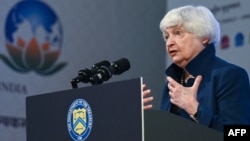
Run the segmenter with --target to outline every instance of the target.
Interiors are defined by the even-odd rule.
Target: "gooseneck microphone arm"
[[[120,59],[112,63],[109,63],[109,62],[105,60],[95,64],[89,69],[86,68],[78,72],[78,76],[71,80],[72,89],[73,88],[78,88],[77,84],[80,82],[86,83],[90,83],[89,82],[93,85],[101,84],[105,81],[109,80],[112,76],[113,75],[119,75],[124,72],[130,69],[130,64],[128,60],[129,59],[123,58]]]

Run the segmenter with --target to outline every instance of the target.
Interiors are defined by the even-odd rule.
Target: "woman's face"
[[[167,28],[164,32],[164,35],[166,43],[166,49],[168,54],[174,63],[183,68],[185,68],[188,63],[206,47],[203,44],[206,42],[199,39],[192,33],[185,31],[186,30],[182,27],[178,27],[176,26],[174,27]]]

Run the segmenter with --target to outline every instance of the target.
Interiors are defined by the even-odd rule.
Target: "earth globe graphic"
[[[5,27],[6,48],[11,58],[11,60],[6,57],[1,57],[8,66],[17,71],[21,72],[25,72],[34,71],[39,74],[46,75],[54,73],[63,68],[67,64],[62,63],[55,65],[55,63],[59,56],[62,45],[62,27],[60,22],[55,12],[47,5],[43,2],[35,0],[25,0],[17,3],[10,11],[7,16]]]

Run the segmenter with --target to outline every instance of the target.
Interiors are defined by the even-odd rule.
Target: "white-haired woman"
[[[225,124],[250,124],[250,114],[249,110],[250,106],[250,91],[249,78],[247,72],[242,68],[236,65],[229,63],[222,59],[216,56],[215,46],[220,40],[220,25],[209,9],[203,6],[195,6],[189,5],[170,10],[166,15],[165,15],[160,23],[160,28],[163,34],[164,39],[166,43],[166,50],[173,63],[166,69],[167,80],[164,88],[161,106],[161,110],[170,112],[216,130],[223,131]],[[149,109],[153,106],[146,103],[152,100],[152,96],[151,99],[144,99],[145,104],[144,109]],[[150,95],[151,91],[144,86],[144,97]]]

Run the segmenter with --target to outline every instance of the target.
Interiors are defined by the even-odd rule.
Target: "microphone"
[[[97,63],[93,65],[91,70],[93,74],[96,74],[98,69],[102,66],[104,66],[109,67],[111,64],[109,61],[105,60],[102,61]]]
[[[79,81],[86,83],[90,82],[91,81],[91,77],[97,73],[98,69],[102,66],[110,67],[109,66],[111,65],[109,61],[105,60],[100,62],[99,62],[95,64],[90,68],[92,69],[87,69],[87,68],[83,70],[80,70],[78,73]]]
[[[72,87],[74,88],[78,87],[76,85],[76,83],[80,82],[87,83],[91,81],[92,81],[91,78],[94,74],[96,74],[98,69],[102,66],[106,66],[109,67],[111,65],[109,61],[105,60],[102,61],[97,63],[92,66],[91,69],[86,68],[82,70],[81,69],[78,73],[78,76],[76,78],[72,79],[71,84],[72,82]]]
[[[100,84],[108,80],[113,76],[111,75],[119,75],[126,71],[130,69],[130,63],[127,58],[122,58],[112,63],[108,62],[110,61],[104,60],[93,65],[90,69],[86,68],[78,72],[78,76],[71,80],[71,84],[73,88],[77,88],[78,87],[77,84],[78,82],[89,83],[89,82],[93,85]]]
[[[119,75],[126,71],[130,69],[130,63],[127,58],[122,58],[118,60],[113,62],[110,66],[101,66],[97,71],[96,75],[93,75],[92,79],[92,81],[93,79],[92,84],[100,84],[104,82],[102,81],[106,81],[109,80],[112,76],[113,75]]]
[[[110,72],[111,70],[112,74],[117,75],[119,75],[126,71],[130,69],[130,64],[129,60],[125,58],[122,58],[112,63],[110,67]]]

